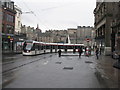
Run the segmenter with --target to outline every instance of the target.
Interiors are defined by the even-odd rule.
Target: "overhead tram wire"
[[[29,11],[33,13],[32,14],[36,17],[37,21],[41,23],[43,25],[44,25],[45,28],[48,28],[48,30],[50,30],[45,24],[41,22],[41,21],[37,15],[32,11],[24,1],[25,0],[22,0],[22,2]]]
[[[58,8],[61,7],[65,7],[69,5],[64,4],[62,5],[54,6]],[[37,13],[40,14],[41,14],[39,10],[37,8]],[[52,6],[51,8],[53,8]],[[45,10],[46,10],[46,9],[45,8]],[[55,24],[54,25],[55,27]],[[50,29],[49,28],[49,30],[50,30]]]
[[[41,22],[39,21],[41,21],[37,16],[28,6],[23,0],[20,0],[24,5],[26,8],[27,9],[30,11],[24,12],[21,13],[27,13],[25,14],[29,13],[33,14],[36,18],[36,19],[38,22],[39,23],[40,22],[44,27],[49,29],[46,25]],[[19,4],[17,5],[21,6],[21,4],[17,2],[14,3]]]

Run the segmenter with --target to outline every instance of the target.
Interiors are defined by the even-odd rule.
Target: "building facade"
[[[0,21],[0,38],[1,36],[0,41],[0,56],[1,58],[0,59],[2,60],[2,42],[1,44],[2,40],[2,2],[0,0],[0,18],[1,16]],[[1,82],[1,81],[0,80],[0,82]]]
[[[96,7],[94,11],[95,21],[94,25],[96,34],[95,41],[96,39],[96,46],[102,50],[100,51],[103,51],[105,55],[110,55],[113,50],[111,39],[112,30],[111,26],[114,14],[115,15],[117,11],[116,7],[117,3],[118,2],[96,2]]]
[[[14,8],[14,2],[10,0],[6,2],[3,2],[2,5],[2,49],[4,52],[8,52],[11,51],[11,53],[14,49],[14,38],[15,24],[15,16],[16,12]]]
[[[21,24],[22,24],[21,20],[22,10],[16,5],[14,6],[15,8],[16,13],[15,18],[15,34],[18,35],[21,33]]]
[[[36,30],[35,28],[30,26],[22,25],[21,28],[21,34],[26,36],[26,40],[30,40],[41,41],[41,29],[39,29],[38,24]]]
[[[93,39],[94,41],[94,33],[93,35],[94,31],[94,28],[89,26],[78,26],[77,29],[77,33],[76,31],[77,35],[77,43],[80,44],[84,44],[86,46],[93,46],[94,42]]]
[[[70,28],[66,31],[68,31],[68,33],[70,40],[71,44],[76,44],[77,42],[77,29],[75,28]]]
[[[42,33],[40,33],[39,41],[43,42],[52,43],[65,43],[66,42],[67,34],[68,36],[67,31],[68,30],[47,30],[46,32]]]
[[[36,41],[37,39],[37,41],[41,41],[41,38],[40,38],[42,31],[39,27],[38,23],[37,25],[37,29],[36,27],[35,32],[37,35]]]
[[[112,41],[111,39],[112,42],[112,46],[113,48],[114,46],[113,51],[117,51],[119,54],[120,56],[120,2],[119,0],[117,7],[116,5],[117,10],[117,14],[114,16],[112,24],[112,36],[111,34],[112,38],[111,37]]]

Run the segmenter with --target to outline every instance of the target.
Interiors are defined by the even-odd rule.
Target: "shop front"
[[[9,53],[14,52],[14,35],[12,34],[2,34],[2,52],[5,53]]]
[[[26,35],[15,35],[14,42],[14,52],[17,53],[22,53],[23,43],[26,39]]]

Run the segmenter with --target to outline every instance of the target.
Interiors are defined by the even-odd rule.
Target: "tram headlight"
[[[26,52],[31,52],[29,50]]]

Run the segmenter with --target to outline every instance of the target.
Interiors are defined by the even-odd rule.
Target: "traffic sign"
[[[85,40],[88,42],[91,40],[88,38]]]

